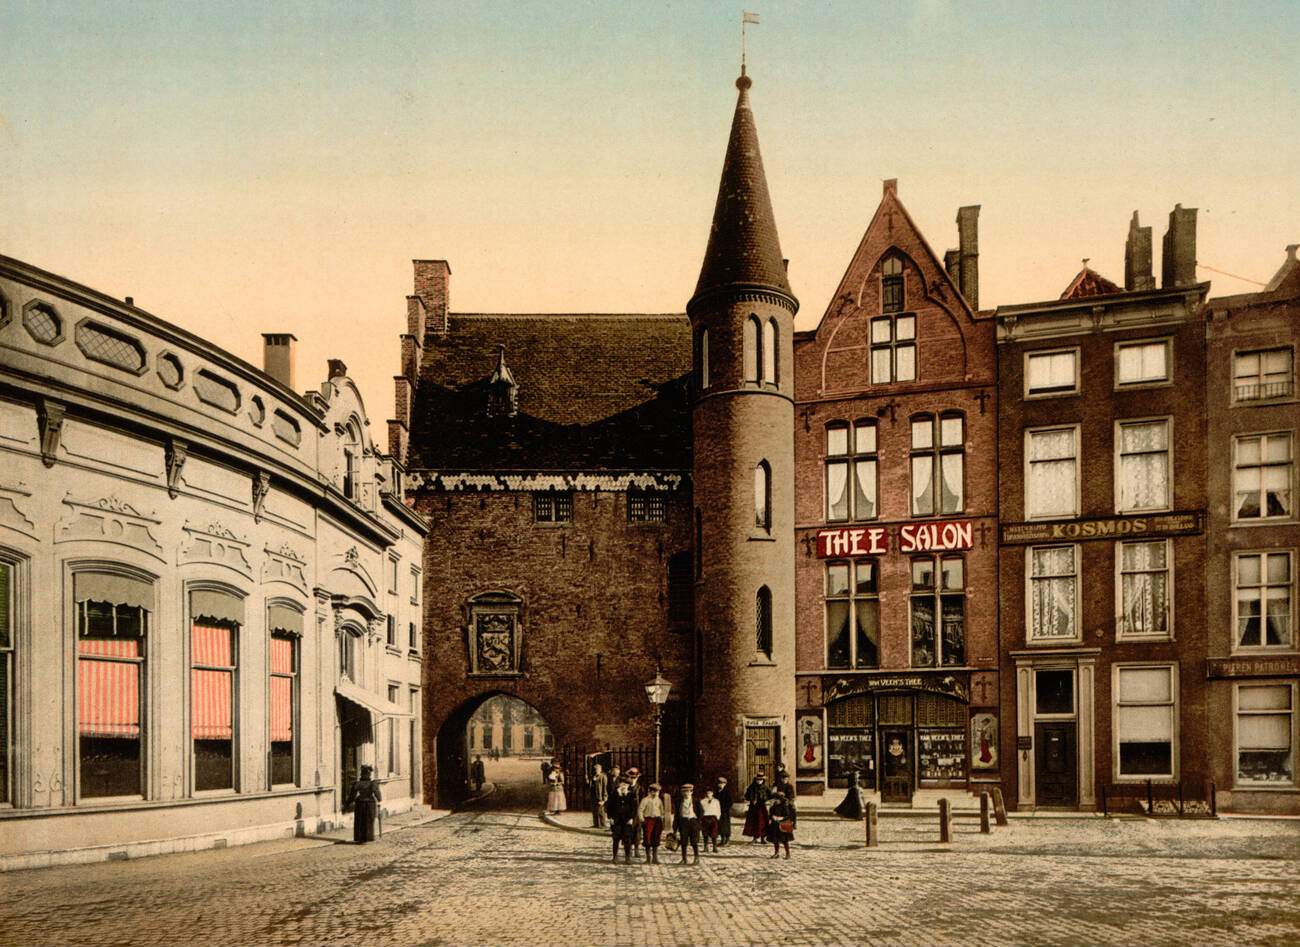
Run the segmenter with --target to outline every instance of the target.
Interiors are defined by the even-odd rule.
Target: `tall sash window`
[[[232,595],[217,591],[193,591],[191,595],[191,728],[195,791],[228,790],[236,788],[236,695],[239,631],[244,619],[242,600]]]
[[[284,605],[272,605],[269,610],[268,625],[271,630],[269,671],[270,697],[270,768],[272,785],[297,784],[296,749],[298,690],[299,649],[302,632],[302,614]]]

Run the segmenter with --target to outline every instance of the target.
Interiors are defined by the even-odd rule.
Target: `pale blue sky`
[[[735,95],[741,4],[667,3],[74,4],[4,0],[0,4],[0,251],[136,302],[257,362],[261,331],[294,331],[300,338],[300,388],[318,381],[327,356],[343,355],[363,387],[373,421],[389,416],[411,257],[449,258],[454,309],[681,311],[698,274]],[[1200,261],[1263,281],[1280,265],[1284,244],[1300,241],[1300,4],[748,3],[763,19],[749,34],[753,100],[785,256],[805,327],[819,319],[890,176],[937,252],[955,244],[955,208],[981,203],[982,305],[1055,297],[1086,255],[1103,274],[1122,279],[1122,243],[1134,208],[1159,238],[1173,203],[1200,207]],[[1251,286],[1204,271],[1219,294]]]

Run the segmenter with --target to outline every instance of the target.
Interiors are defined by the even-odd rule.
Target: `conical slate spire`
[[[785,270],[758,143],[756,127],[749,101],[748,91],[753,82],[743,72],[736,82],[739,92],[708,244],[694,297],[725,286],[767,287],[793,298]]]

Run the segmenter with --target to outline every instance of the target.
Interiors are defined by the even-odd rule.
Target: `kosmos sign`
[[[967,550],[973,548],[973,522],[967,521],[934,522],[903,525],[892,530],[897,534],[898,552],[905,554],[917,552]],[[889,551],[890,530],[885,527],[858,526],[822,530],[817,533],[818,558],[831,558],[878,555]]]

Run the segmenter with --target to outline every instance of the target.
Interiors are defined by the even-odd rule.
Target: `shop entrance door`
[[[1040,806],[1065,807],[1076,807],[1078,803],[1076,732],[1075,721],[1062,722],[1040,722],[1035,725],[1035,760],[1036,804]]]
[[[774,783],[776,768],[778,737],[776,727],[746,727],[746,761],[747,771],[744,782],[746,786],[758,775],[763,775],[769,787]]]
[[[343,812],[351,811],[352,807],[349,797],[354,782],[358,778],[362,755],[362,746],[370,739],[370,716],[347,702],[340,701],[340,767],[339,772],[341,808]]]
[[[891,728],[881,730],[881,762],[880,771],[882,775],[881,802],[892,802],[911,803],[915,784],[915,769],[913,749],[913,731],[909,728]]]

